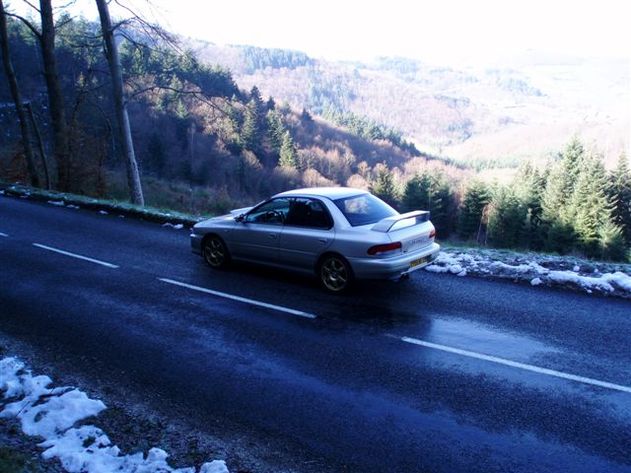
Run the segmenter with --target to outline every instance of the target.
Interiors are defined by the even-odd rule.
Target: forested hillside
[[[448,142],[465,141],[476,125],[465,112],[476,105],[462,97],[442,95],[430,99],[445,109],[427,106],[417,124],[416,84],[425,76],[417,62],[384,59],[371,70],[348,64],[348,82],[340,81],[325,66],[301,53],[246,47],[218,48],[204,43],[202,52],[188,49],[167,33],[136,18],[114,23],[116,42],[103,47],[104,25],[50,11],[50,18],[22,18],[0,14],[7,24],[2,39],[3,70],[0,85],[0,179],[69,192],[125,200],[197,214],[223,211],[260,200],[277,192],[301,186],[346,185],[370,190],[401,210],[429,209],[440,236],[501,247],[580,253],[599,258],[625,260],[631,240],[631,177],[626,156],[617,154],[618,166],[607,171],[600,151],[568,133],[561,138],[567,144],[534,164],[522,163],[512,182],[497,183],[479,179],[475,167],[420,152],[393,123],[435,127],[432,132]],[[542,98],[545,93],[525,81],[500,74],[492,81],[511,94]],[[359,88],[381,96],[393,107],[383,106],[379,120],[369,117],[369,110],[355,109]],[[258,78],[266,89],[279,75],[287,78],[280,93],[287,101],[262,93],[255,82],[244,88],[234,77]],[[409,79],[410,88],[391,89],[388,81],[380,82],[381,70],[396,71],[401,85]],[[477,82],[452,70],[434,71],[446,83]],[[114,55],[119,58],[122,100],[117,101]],[[210,47],[222,65],[207,62]],[[140,188],[134,190],[134,169],[138,170]],[[396,104],[407,104],[408,113]],[[366,76],[378,74],[366,83]],[[137,190],[145,197],[138,201]],[[344,84],[357,83],[346,90]],[[295,106],[304,102],[309,108]]]
[[[453,65],[448,67],[405,58],[382,57],[370,62],[339,62],[310,58],[298,52],[238,46],[223,46],[193,41],[193,46],[202,59],[230,66],[238,83],[246,87],[256,84],[262,92],[286,100],[295,107],[306,107],[318,114],[351,113],[393,126],[428,152],[452,157],[478,166],[487,164],[517,167],[525,159],[537,159],[541,161],[561,148],[570,135],[579,133],[589,145],[595,140],[606,155],[615,157],[628,145],[630,120],[627,104],[631,99],[628,87],[629,75],[628,60],[600,60],[528,53],[503,58],[488,66]]]
[[[418,167],[444,168],[456,178],[462,171],[428,159],[391,131],[373,124],[348,130],[261,95],[256,86],[243,90],[237,87],[228,68],[204,65],[191,53],[156,33],[152,36],[132,25],[121,31],[120,54],[133,139],[149,205],[174,206],[187,211],[202,212],[259,200],[271,194],[297,186],[352,184],[366,188],[385,161],[400,177]],[[36,137],[42,136],[42,147],[38,154],[39,181],[44,182],[42,154],[50,168],[50,184],[62,190],[95,195],[125,197],[126,189],[106,61],[101,47],[100,25],[83,20],[60,17],[55,51],[67,122],[69,143],[68,167],[71,178],[64,180],[54,156],[54,132],[40,57],[40,47],[30,29],[22,22],[9,18],[9,39],[11,54],[22,94],[32,111],[36,133],[31,138],[35,149],[40,150]],[[0,87],[0,120],[4,131],[0,137],[0,171],[5,180],[26,180],[28,175],[15,109],[7,83],[3,81]],[[303,63],[304,57],[283,57],[284,62]]]

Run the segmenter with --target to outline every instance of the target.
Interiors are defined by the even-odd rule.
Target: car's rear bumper
[[[415,271],[424,267],[431,263],[438,255],[440,248],[439,244],[433,243],[431,245],[409,254],[403,254],[390,258],[347,258],[353,270],[354,276],[359,279],[395,279],[403,275]]]
[[[201,255],[202,254],[201,247],[203,236],[203,235],[192,233],[190,236],[191,245],[191,249],[193,253]]]

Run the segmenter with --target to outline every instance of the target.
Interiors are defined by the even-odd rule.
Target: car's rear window
[[[360,194],[360,195],[334,200],[334,202],[344,215],[352,226],[360,226],[375,223],[387,217],[397,215],[397,212],[387,204],[378,198],[370,194]]]

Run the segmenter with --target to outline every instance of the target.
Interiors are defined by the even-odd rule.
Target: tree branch
[[[37,38],[41,39],[41,34],[32,23],[25,18],[19,15],[13,13],[7,12],[5,12],[6,15],[15,18],[19,20],[26,25]]]
[[[39,8],[33,4],[29,1],[27,0],[23,0],[24,4],[25,3],[35,10],[39,13],[41,13]]]
[[[171,86],[161,85],[153,85],[134,90],[134,92],[127,97],[127,102],[145,93],[160,90],[173,92],[181,96],[189,96],[207,105],[216,111],[217,111],[228,118],[229,114],[198,90],[189,90],[176,88]]]
[[[55,26],[56,29],[60,29],[62,28],[73,21],[74,21],[75,18],[69,16],[64,19],[58,22],[57,23]]]

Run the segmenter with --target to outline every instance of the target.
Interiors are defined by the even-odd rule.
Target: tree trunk
[[[61,89],[57,68],[55,52],[55,28],[51,0],[40,0],[41,34],[39,38],[43,57],[44,73],[48,95],[51,120],[54,134],[54,154],[57,162],[58,180],[58,187],[63,191],[69,190],[70,184],[70,160],[68,142],[68,135],[64,101]]]
[[[10,90],[16,109],[19,121],[26,161],[31,183],[34,187],[39,187],[40,183],[35,163],[33,150],[30,137],[30,127],[25,113],[20,91],[14,69],[11,61],[6,18],[3,2],[0,0],[0,45],[3,61],[4,70],[9,84]]]
[[[113,98],[124,157],[126,166],[128,183],[132,203],[139,205],[144,205],[144,199],[137,162],[136,160],[128,115],[123,93],[123,83],[121,66],[117,46],[115,42],[111,20],[108,7],[106,0],[96,0],[100,18],[103,38],[105,45],[105,54],[109,65],[113,89]]]
[[[24,106],[29,115],[30,121],[32,125],[38,147],[39,152],[42,161],[44,173],[44,184],[47,191],[52,189],[50,177],[48,158],[44,147],[42,137],[38,127],[32,107],[31,103],[25,103]]]

